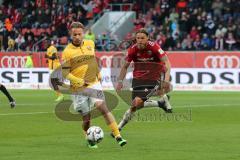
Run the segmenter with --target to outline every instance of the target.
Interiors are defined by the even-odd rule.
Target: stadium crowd
[[[32,50],[35,43],[44,38],[48,38],[55,39],[59,45],[65,45],[68,41],[68,36],[67,29],[73,20],[78,20],[85,25],[104,9],[109,9],[108,3],[119,4],[132,3],[132,7],[123,7],[122,10],[134,10],[137,14],[137,18],[134,22],[135,27],[134,30],[145,27],[150,34],[151,38],[155,39],[165,50],[240,50],[240,22],[240,0],[153,0],[149,1],[145,0],[62,0],[26,0],[24,1],[4,1],[0,7],[0,32],[1,50],[5,50],[9,51],[18,49],[25,50]],[[47,44],[43,42],[35,46],[39,50],[46,50]],[[110,8],[113,10],[118,10],[118,8]],[[132,36],[130,33],[126,38]]]
[[[108,3],[108,0],[101,1],[101,0],[46,0],[32,0],[14,1],[10,1],[4,0],[0,6],[0,46],[1,50],[12,51],[17,49],[24,50],[31,50],[35,47],[34,49],[39,50],[47,50],[47,41],[43,41],[37,45],[33,45],[37,42],[41,41],[41,39],[52,39],[56,40],[58,44],[63,45],[67,44],[68,40],[68,28],[70,24],[74,21],[79,21],[85,25],[87,25],[89,20],[94,18],[94,15],[98,14],[105,8]]]
[[[150,9],[144,13],[139,13],[137,18],[135,22],[135,30],[145,26],[150,33],[152,38],[157,40],[158,43],[166,50],[240,50],[240,1],[238,0],[155,0],[156,3],[145,2]]]

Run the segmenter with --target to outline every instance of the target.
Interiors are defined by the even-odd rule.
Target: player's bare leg
[[[154,100],[147,100],[144,102],[141,98],[137,97],[133,100],[131,108],[127,110],[123,116],[123,117],[118,126],[119,130],[123,130],[122,129],[132,118],[133,117],[135,112],[140,109],[144,107],[157,107],[161,108],[167,113],[172,113],[172,109],[171,105],[169,101],[169,96],[168,96],[165,94],[164,93],[158,101]]]
[[[119,130],[121,130],[133,117],[135,112],[140,109],[144,107],[144,102],[141,98],[137,97],[136,96],[132,102],[132,105],[130,109],[127,110],[123,116],[122,120],[121,121],[118,126]]]
[[[56,100],[55,98],[55,102],[59,102],[63,100],[64,100],[64,96],[60,91],[58,85],[62,85],[62,83],[61,81],[60,83],[58,78],[51,78],[51,83],[53,87],[55,92],[56,92],[57,98]]]
[[[108,109],[104,101],[97,101],[95,104],[96,108],[101,112],[105,120],[107,125],[111,128],[113,135],[120,146],[123,146],[128,142],[122,138],[119,130],[115,119],[113,115]]]

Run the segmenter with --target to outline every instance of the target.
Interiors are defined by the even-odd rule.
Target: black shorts
[[[132,89],[133,87],[132,96],[132,100],[136,97],[138,97],[142,99],[144,101],[148,100],[147,99],[146,97],[154,87],[158,84],[157,80],[147,80],[137,79],[133,79],[132,82]]]

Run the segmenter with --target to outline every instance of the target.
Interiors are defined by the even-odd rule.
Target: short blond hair
[[[84,29],[84,25],[80,22],[72,22],[70,26],[70,29],[76,28],[80,28]]]

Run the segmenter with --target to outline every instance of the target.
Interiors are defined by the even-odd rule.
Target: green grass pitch
[[[122,132],[122,135],[128,140],[128,144],[122,148],[109,136],[109,130],[102,117],[97,118],[92,121],[92,124],[103,128],[105,135],[104,140],[99,144],[99,148],[94,150],[86,147],[86,143],[83,136],[81,126],[81,122],[77,121],[73,122],[68,122],[60,120],[55,116],[54,112],[55,102],[54,104],[55,95],[53,91],[45,90],[11,90],[11,92],[16,99],[18,106],[14,109],[10,109],[7,99],[0,93],[0,160],[102,160],[145,160],[150,160],[154,159],[165,160],[239,160],[240,158],[240,93],[238,92],[175,92],[171,93],[171,102],[174,108],[174,115],[165,115],[163,111],[156,108],[150,108],[141,110]],[[118,105],[113,112],[119,122],[122,115],[128,107],[124,102],[120,100]]]

